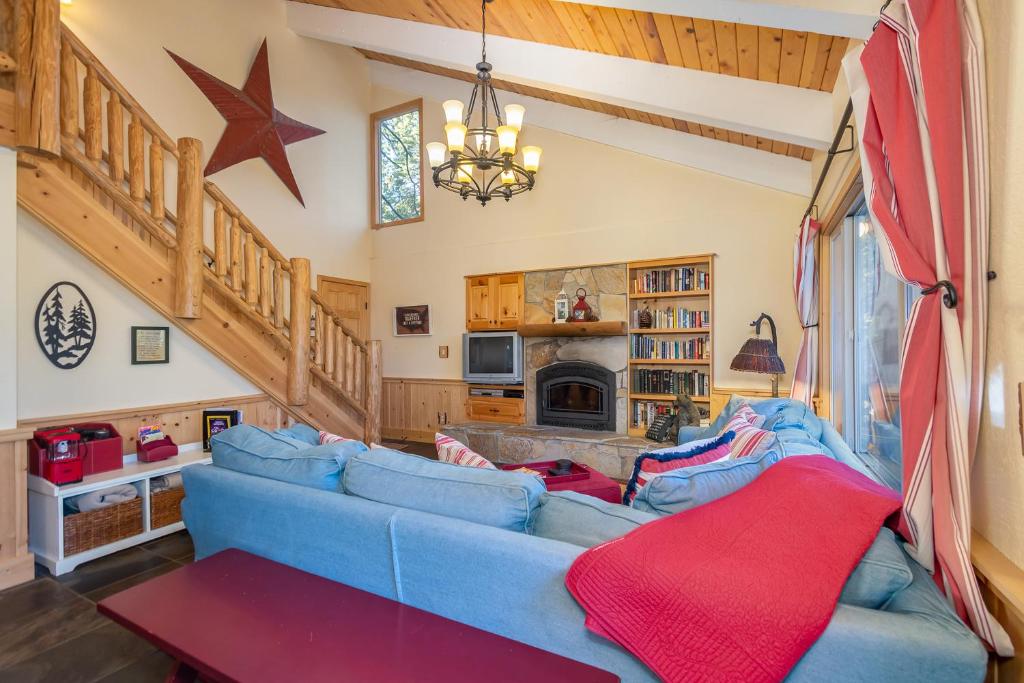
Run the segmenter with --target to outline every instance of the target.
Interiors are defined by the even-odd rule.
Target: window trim
[[[424,221],[426,213],[424,189],[425,179],[424,160],[422,151],[423,139],[423,102],[422,97],[387,108],[370,114],[370,135],[371,139],[370,152],[370,207],[371,213],[370,220],[371,228],[375,230],[382,228]],[[413,111],[418,112],[419,116],[420,173],[419,196],[420,211],[418,216],[410,218],[386,222],[379,222],[380,211],[379,180],[379,141],[378,130],[381,120],[392,118]]]

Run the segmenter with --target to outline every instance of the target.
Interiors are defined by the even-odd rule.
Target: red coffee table
[[[619,484],[602,473],[585,464],[572,462],[572,469],[568,475],[554,476],[547,474],[549,468],[555,464],[555,460],[547,460],[513,464],[503,464],[499,467],[504,470],[516,470],[524,467],[538,471],[542,473],[544,482],[549,491],[562,491],[569,490],[579,493],[592,496],[613,503],[622,503],[623,495]]]
[[[233,681],[373,682],[544,681],[601,683],[620,680],[615,675],[585,664],[235,549],[229,549],[111,596],[98,604],[98,611],[179,660],[168,681]]]

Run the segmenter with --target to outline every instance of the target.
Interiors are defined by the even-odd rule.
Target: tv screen
[[[468,374],[510,374],[514,372],[514,335],[496,335],[494,336],[474,336],[469,339],[468,352]]]

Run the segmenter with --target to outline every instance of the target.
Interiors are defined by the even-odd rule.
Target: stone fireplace
[[[539,369],[536,374],[536,424],[577,428],[601,431],[616,431],[616,378],[614,372],[594,363],[579,361],[555,363]]]

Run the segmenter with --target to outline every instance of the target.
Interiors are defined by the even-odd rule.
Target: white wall
[[[260,391],[185,334],[26,212],[19,210],[17,216],[17,357],[18,419],[24,419],[255,394]],[[93,348],[82,364],[73,369],[58,369],[47,360],[36,342],[34,316],[39,300],[51,285],[62,280],[74,282],[85,292],[95,309],[97,335]],[[170,363],[155,365],[130,365],[130,326],[170,326]]]
[[[791,291],[793,237],[806,200],[800,197],[672,164],[529,125],[529,110],[523,139],[545,148],[535,191],[484,207],[428,185],[425,191],[426,221],[381,229],[373,234],[372,334],[383,340],[385,376],[456,378],[461,376],[461,335],[464,330],[464,274],[559,267],[708,252],[717,252],[715,380],[720,386],[768,388],[768,378],[729,371],[728,364],[748,334],[748,323],[764,310],[779,322],[781,353],[789,366],[795,356],[800,334]],[[391,316],[394,305],[430,304],[433,337],[391,337]],[[424,100],[424,132],[427,140],[442,139],[443,116],[439,102]],[[373,87],[372,109],[380,109],[419,96]],[[438,345],[450,346],[449,359],[438,359]]]
[[[15,320],[18,314],[17,299],[17,240],[16,217],[16,152],[0,146],[0,321],[4,321],[0,328],[0,430],[14,428],[17,420],[17,337],[15,325],[10,322]]]
[[[62,8],[62,19],[166,131],[172,137],[190,136],[202,139],[207,160],[224,130],[224,121],[202,93],[164,51],[165,47],[239,89],[264,36],[268,39],[269,62],[275,105],[285,114],[326,131],[325,135],[287,146],[287,154],[307,207],[303,209],[264,161],[255,158],[210,176],[287,257],[309,257],[314,272],[366,281],[369,276],[368,179],[365,167],[367,157],[369,84],[366,60],[352,49],[297,36],[286,27],[285,3],[280,0],[145,0],[83,0]]]
[[[1020,226],[1024,225],[1024,160],[1020,155],[1024,140],[1020,125],[1024,111],[1024,4],[999,0],[979,0],[987,54],[987,79],[989,100],[991,204],[990,266],[999,277],[990,283],[990,313],[986,394],[979,448],[973,472],[972,495],[975,528],[1018,565],[1024,567],[1024,455],[1022,451],[1020,383],[1024,380],[1024,353],[1020,350],[1024,332],[1024,235]]]

